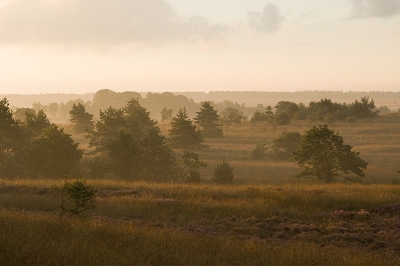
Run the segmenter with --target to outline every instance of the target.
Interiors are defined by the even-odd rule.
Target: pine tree
[[[32,112],[27,112],[26,114],[25,125],[27,129],[33,137],[37,137],[38,136],[42,133],[43,129],[48,128],[51,124],[45,112],[44,112],[43,109],[39,110],[37,114],[36,114]]]
[[[82,150],[78,148],[78,144],[73,141],[70,135],[65,133],[63,129],[60,129],[54,124],[49,127],[44,129],[40,135],[32,140],[32,144],[27,153],[28,167],[33,175],[43,174],[44,176],[59,177],[69,174],[78,164],[83,154]]]
[[[218,127],[222,126],[218,123],[220,117],[214,109],[210,102],[211,101],[205,101],[201,102],[201,107],[199,112],[196,112],[197,116],[193,120],[202,127],[202,131],[200,132],[206,137],[221,137],[223,133],[222,131],[223,130]]]
[[[169,131],[169,140],[172,146],[178,148],[198,147],[204,140],[202,134],[197,130],[195,125],[193,125],[193,121],[188,117],[187,112],[185,108],[179,110],[176,116],[172,118],[171,124],[171,128]]]
[[[9,107],[9,103],[7,98],[3,98],[0,102],[0,163],[4,162],[7,155],[10,154],[13,148],[13,137],[15,128],[19,124],[13,119],[13,115],[11,110]]]
[[[142,144],[143,154],[141,158],[145,174],[151,175],[149,177],[155,181],[167,181],[173,178],[176,174],[176,159],[175,155],[171,149],[167,144],[164,136],[160,134],[160,129],[157,127],[149,130],[149,132],[144,136]]]
[[[215,183],[222,184],[229,184],[233,182],[234,176],[233,168],[230,166],[228,162],[227,162],[224,161],[219,164],[218,164],[214,170],[214,174],[212,178],[212,179]]]
[[[74,124],[73,129],[74,127],[75,132],[80,133],[85,131],[86,129],[91,130],[93,129],[93,120],[92,122],[93,116],[94,115],[87,113],[84,105],[80,103],[76,104],[74,103],[70,111],[69,110],[70,117],[69,121]]]
[[[148,112],[146,108],[142,107],[137,99],[130,99],[127,103],[123,109],[124,113],[124,117],[127,122],[128,131],[132,134],[135,139],[138,139],[142,137],[151,129],[155,127],[156,123],[153,119],[150,118],[150,112]]]
[[[122,130],[121,130],[117,136],[108,144],[108,156],[110,157],[110,161],[112,169],[118,177],[125,178],[132,178],[134,173],[140,172],[141,168],[141,163],[140,158],[141,152],[141,148],[139,144],[135,142],[131,134]]]

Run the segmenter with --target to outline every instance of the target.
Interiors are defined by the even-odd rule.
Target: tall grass
[[[5,265],[152,265],[395,265],[399,262],[394,258],[386,257],[360,249],[354,250],[337,247],[323,247],[312,244],[306,244],[296,241],[280,244],[254,239],[239,239],[221,235],[214,236],[188,233],[166,229],[152,228],[144,226],[139,227],[129,223],[107,223],[99,224],[87,219],[62,218],[52,215],[46,214],[0,210],[0,264]]]

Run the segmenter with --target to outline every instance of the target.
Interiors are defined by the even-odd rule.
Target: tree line
[[[189,118],[186,108],[179,109],[175,117],[169,118],[171,126],[167,137],[162,135],[156,121],[150,117],[150,112],[139,103],[139,99],[132,98],[122,107],[118,108],[110,106],[104,110],[100,110],[98,120],[93,121],[93,115],[86,111],[85,106],[81,103],[73,104],[69,112],[71,122],[76,133],[85,132],[85,136],[89,141],[89,156],[80,164],[84,152],[63,129],[51,123],[42,109],[37,112],[27,109],[24,113],[24,120],[15,119],[7,101],[5,97],[0,103],[0,174],[7,176],[36,176],[40,175],[57,177],[74,173],[84,173],[98,177],[111,173],[120,178],[141,179],[157,181],[179,180],[198,183],[201,179],[200,168],[207,165],[199,159],[196,153],[188,151],[188,149],[204,148],[204,138],[223,137],[222,123],[227,120],[238,123],[243,119],[242,114],[234,106],[224,110],[221,117],[210,101],[201,102],[200,109],[193,120]],[[272,107],[267,107],[264,115],[271,121],[279,121],[285,117],[289,120],[293,117],[301,118],[302,114],[315,115],[315,119],[322,119],[329,115],[340,118],[350,114],[358,118],[373,117],[377,115],[373,101],[366,97],[349,105],[333,103],[326,99],[316,102],[311,102],[308,107],[285,101],[278,102],[273,113]],[[283,158],[292,153],[302,168],[312,169],[301,160],[300,151],[308,143],[303,143],[307,135],[289,132],[274,141],[273,149],[275,153]],[[227,162],[221,162],[215,170],[213,179],[215,182],[228,183],[233,181],[233,170]],[[341,166],[332,171],[342,170],[360,175],[354,169],[364,168],[360,160],[356,160],[357,154],[352,157],[343,157],[355,163],[355,168]],[[343,141],[335,137],[328,142],[336,141],[339,151],[335,151],[337,162],[342,154],[351,154],[351,147],[342,145]],[[252,153],[253,158],[265,157],[267,148],[265,142],[255,147]],[[181,149],[184,154],[179,158],[172,149]],[[292,151],[294,144],[302,141],[302,146]],[[328,181],[333,180],[335,175],[323,179]],[[259,116],[260,112],[256,111],[252,119]],[[324,151],[325,147],[321,146],[317,150]],[[168,114],[172,113],[168,110],[164,110]],[[326,136],[333,134],[324,132]]]
[[[200,168],[207,165],[199,159],[198,154],[185,150],[202,147],[205,137],[222,137],[222,131],[219,127],[218,120],[219,116],[208,102],[202,102],[202,106],[195,119],[200,126],[196,126],[189,117],[185,108],[179,110],[176,116],[171,119],[171,127],[168,138],[162,135],[156,121],[150,118],[150,113],[134,98],[128,101],[124,107],[116,108],[111,106],[104,110],[100,110],[98,121],[93,121],[93,115],[87,112],[84,105],[80,103],[72,105],[69,120],[73,125],[73,129],[78,133],[85,132],[85,136],[89,141],[89,151],[85,160],[80,164],[84,152],[61,127],[51,123],[42,109],[37,113],[26,109],[24,121],[14,118],[7,99],[0,100],[0,175],[5,176],[44,176],[59,177],[72,174],[88,174],[98,177],[111,173],[120,178],[141,179],[159,181],[181,180],[191,182],[197,182],[201,180]],[[233,170],[227,166],[225,161],[216,167],[216,173],[213,178],[215,182],[231,182],[233,178]],[[222,168],[230,174],[231,179],[227,181],[219,172]],[[180,149],[184,152],[180,158],[176,155],[172,148]]]
[[[311,101],[308,106],[301,103],[298,104],[290,101],[279,101],[275,107],[275,111],[274,113],[271,106],[266,107],[262,113],[258,110],[254,113],[251,119],[251,122],[264,122],[275,123],[281,125],[290,124],[291,120],[295,119],[299,120],[320,121],[326,122],[328,123],[336,121],[343,121],[354,122],[358,119],[371,118],[378,116],[379,111],[376,107],[373,99],[371,100],[367,97],[362,97],[360,101],[356,100],[350,104],[333,102],[329,99],[321,99],[319,102]]]

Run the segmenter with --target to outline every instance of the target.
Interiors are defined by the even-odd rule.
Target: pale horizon
[[[109,89],[117,92],[126,91],[150,92],[219,91],[287,91],[321,90],[338,91],[400,91],[400,0],[308,0],[294,3],[288,0],[262,1],[257,0],[243,1],[223,0],[219,1],[147,0],[118,1],[94,0],[81,1],[75,0],[0,0],[0,94],[79,93],[92,93],[102,89]]]

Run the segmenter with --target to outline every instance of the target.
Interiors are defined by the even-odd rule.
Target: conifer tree
[[[204,101],[202,102],[201,103],[201,107],[199,112],[196,112],[197,116],[194,119],[195,122],[202,127],[202,129],[201,133],[206,137],[221,137],[223,133],[222,129],[218,128],[221,126],[218,122],[220,117],[214,109],[210,101]]]
[[[172,118],[171,124],[171,128],[169,131],[169,140],[172,146],[178,148],[198,147],[204,140],[202,135],[200,131],[196,130],[196,126],[194,125],[192,120],[188,118],[187,112],[185,108],[179,110],[176,116]]]
[[[74,124],[73,129],[74,127],[75,132],[79,133],[83,132],[87,129],[88,130],[92,130],[93,128],[93,120],[92,122],[93,116],[94,115],[87,113],[84,105],[80,103],[76,104],[74,103],[70,111],[69,110],[70,117],[69,121]]]

